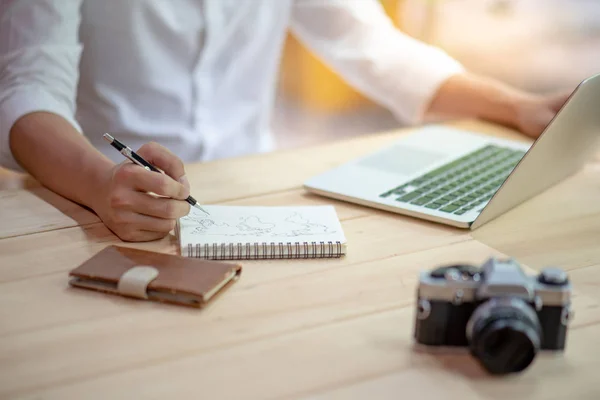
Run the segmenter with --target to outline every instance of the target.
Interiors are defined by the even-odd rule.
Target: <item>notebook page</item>
[[[189,245],[255,243],[281,243],[346,242],[340,222],[333,206],[282,206],[278,207],[260,206],[231,206],[209,205],[202,207],[209,211],[209,215],[193,208],[187,216],[180,219],[179,224],[179,239],[182,247]]]

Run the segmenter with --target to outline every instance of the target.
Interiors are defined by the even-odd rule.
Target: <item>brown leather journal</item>
[[[240,264],[194,259],[180,256],[111,245],[99,252],[69,273],[71,286],[135,298],[195,307],[202,307],[218,293],[222,291],[240,277],[242,269]]]

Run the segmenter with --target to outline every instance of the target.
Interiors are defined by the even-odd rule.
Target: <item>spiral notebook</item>
[[[235,206],[209,205],[203,207],[208,211],[209,215],[193,208],[188,215],[178,221],[176,231],[183,256],[210,259],[256,259],[323,258],[342,257],[346,252],[346,239],[336,212],[334,206]]]

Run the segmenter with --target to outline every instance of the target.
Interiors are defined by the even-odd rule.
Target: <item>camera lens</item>
[[[471,353],[480,361],[486,370],[493,374],[506,374],[524,371],[532,363],[541,346],[541,327],[536,313],[526,302],[517,298],[494,298],[480,305],[472,315],[467,325],[467,336],[470,342]]]

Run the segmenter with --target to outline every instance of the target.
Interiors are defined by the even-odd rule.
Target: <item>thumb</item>
[[[179,183],[181,183],[185,188],[189,190],[190,188],[189,180],[188,179],[186,175],[184,174],[178,179]]]

